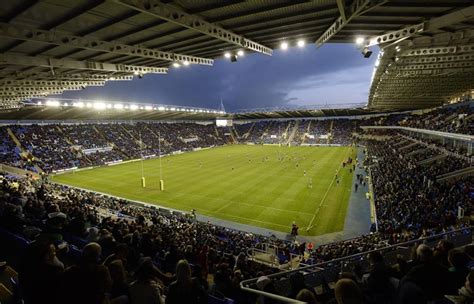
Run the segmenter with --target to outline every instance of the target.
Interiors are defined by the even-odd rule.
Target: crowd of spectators
[[[101,303],[105,297],[115,300],[126,298],[131,302],[113,302],[118,303],[162,303],[166,297],[166,303],[207,303],[207,294],[213,294],[217,297],[229,297],[242,300],[237,303],[249,303],[238,287],[240,280],[256,275],[259,264],[252,265],[247,259],[246,251],[257,243],[265,241],[264,237],[195,221],[195,219],[181,214],[164,213],[155,208],[133,205],[123,200],[53,184],[40,180],[3,176],[0,190],[5,199],[0,206],[0,226],[8,231],[19,234],[32,241],[26,251],[20,267],[20,282],[26,303],[62,303],[61,300],[70,303]],[[73,259],[67,259],[66,248],[76,246],[82,251]],[[207,278],[210,273],[214,278],[210,287]]]
[[[41,257],[33,260],[29,254],[20,270],[26,299],[45,299],[54,303],[54,297],[68,298],[72,303],[88,301],[97,302],[106,297],[116,301],[126,299],[132,303],[150,303],[141,298],[144,289],[159,302],[166,298],[168,303],[179,303],[181,294],[174,289],[181,287],[193,288],[192,299],[199,299],[210,294],[236,299],[237,303],[253,303],[256,299],[240,291],[239,281],[258,275],[271,273],[275,270],[254,264],[246,253],[248,248],[257,247],[261,244],[271,242],[277,245],[285,257],[292,253],[309,253],[305,243],[295,243],[224,228],[206,223],[196,222],[194,218],[172,213],[164,213],[155,208],[134,205],[124,200],[26,178],[20,179],[5,177],[2,184],[2,194],[5,199],[0,208],[0,226],[34,241],[26,252]],[[428,166],[418,166],[410,155],[402,155],[392,145],[405,142],[406,138],[400,137],[392,141],[371,141],[367,142],[368,164],[372,170],[373,181],[379,231],[361,237],[314,247],[305,259],[305,263],[318,263],[454,229],[458,227],[456,216],[458,207],[464,208],[466,214],[470,214],[474,179],[470,177],[458,179],[447,183],[438,183],[435,176],[445,171],[443,162],[436,162]],[[82,255],[66,265],[61,253],[63,241],[82,249]],[[101,277],[101,281],[91,280],[80,293],[72,288],[92,276]],[[467,165],[458,158],[449,159],[449,169],[455,169]],[[51,282],[59,282],[67,294],[51,293]],[[38,280],[38,269],[45,275],[44,284],[32,284]],[[210,273],[213,278],[209,287],[207,282]],[[190,280],[190,272],[195,278]]]
[[[362,125],[370,126],[374,125],[387,126],[398,126],[434,130],[446,132],[473,135],[474,133],[474,127],[473,120],[474,109],[472,102],[463,106],[450,106],[441,108],[417,115],[413,114],[394,114],[370,119],[362,121]]]
[[[0,151],[1,161],[16,167],[34,169],[34,165],[38,165],[44,172],[51,172],[65,169],[103,165],[111,162],[159,155],[160,148],[162,154],[169,154],[178,151],[189,151],[195,148],[222,145],[227,142],[223,133],[218,132],[213,124],[175,123],[147,123],[142,122],[131,124],[119,123],[97,124],[57,124],[35,125],[17,125],[0,127]],[[14,144],[7,131],[7,127],[11,129],[23,147],[27,152],[27,156],[21,157],[21,149]]]
[[[425,165],[418,165],[408,156],[404,156],[394,148],[390,148],[391,141],[381,142],[369,141],[367,147],[371,162],[372,178],[377,215],[379,231],[389,233],[401,233],[406,230],[421,236],[424,229],[442,229],[447,226],[455,225],[458,207],[463,208],[469,212],[471,207],[471,193],[474,186],[474,177],[463,177],[457,180],[443,183],[437,182],[436,177],[444,173],[454,171],[460,168],[469,167],[469,164],[458,158],[448,157],[439,162],[435,162]]]
[[[73,147],[58,127],[57,125],[15,125],[9,127],[19,140],[26,151],[33,156],[35,161],[43,170],[48,172],[65,168],[85,166],[89,163],[78,150]]]
[[[279,121],[273,120],[234,125],[242,142],[248,142],[264,144],[279,144],[277,143],[287,144],[294,130],[294,133],[290,143],[293,145],[310,144],[331,144],[350,145],[352,142],[352,133],[357,130],[358,124],[357,120],[343,119],[311,120],[287,120]]]
[[[103,303],[104,298],[113,303],[207,303],[207,297],[230,297],[237,303],[253,303],[260,300],[241,291],[239,285],[242,280],[258,276],[265,278],[276,270],[252,262],[247,254],[248,249],[263,243],[274,242],[283,251],[295,253],[308,253],[306,243],[300,244],[229,229],[197,221],[192,217],[177,213],[164,212],[155,208],[132,204],[124,200],[38,180],[4,176],[1,185],[1,194],[5,198],[0,207],[0,226],[32,241],[25,252],[19,269],[21,290],[26,303],[54,303],[66,300],[71,303]],[[400,179],[407,176],[400,173],[396,152],[386,148],[385,143],[369,142],[368,154],[375,156],[374,177],[382,173],[383,178],[375,181],[376,198],[380,232],[370,234],[354,239],[318,246],[310,251],[308,260],[317,263],[371,250],[457,228],[455,214],[456,206],[464,206],[469,213],[468,196],[474,187],[473,179],[469,178],[443,186],[435,183],[429,188],[417,183],[421,191],[414,191],[411,183],[407,185],[408,190],[398,195]],[[398,288],[382,289],[366,289],[372,268],[364,277],[359,271],[350,277],[361,291],[361,296],[367,300],[359,303],[392,303],[379,300],[389,296],[406,297],[404,288],[414,288],[408,282],[412,282],[412,268],[417,265],[416,261],[402,263],[392,275],[401,282],[401,295],[395,292]],[[462,289],[461,274],[457,274],[455,284],[442,287],[435,296],[458,293],[456,288]],[[329,289],[321,295],[310,294],[323,304],[338,300],[338,288],[334,288],[335,295]],[[295,298],[304,297],[300,292],[303,285],[294,282],[291,296]],[[82,249],[71,260],[67,247]],[[273,290],[270,286],[266,280],[260,284],[264,290]],[[394,172],[391,183],[384,178],[389,172]],[[409,177],[421,182],[414,170]],[[419,297],[432,297],[417,289]],[[461,267],[457,260],[451,267]]]
[[[454,244],[446,240],[440,240],[433,249],[425,244],[413,245],[411,257],[400,256],[393,262],[388,261],[382,252],[369,252],[366,258],[367,264],[356,263],[349,269],[338,273],[333,289],[325,281],[321,285],[321,289],[317,292],[305,282],[304,274],[299,271],[288,276],[259,276],[254,288],[296,299],[307,303],[316,304],[320,303],[331,304],[427,304],[435,303],[444,304],[469,304],[474,302],[474,270],[472,266],[474,259],[474,248],[472,244],[460,249],[455,249]],[[262,303],[280,303],[276,301],[266,299]]]

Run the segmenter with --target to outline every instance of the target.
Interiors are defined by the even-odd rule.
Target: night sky
[[[317,50],[313,43],[302,48],[290,48],[286,51],[275,49],[272,56],[257,54],[247,54],[235,63],[223,58],[215,61],[213,67],[193,65],[170,69],[167,75],[147,74],[141,79],[136,78],[132,81],[110,81],[103,87],[89,87],[81,91],[69,91],[60,96],[66,98],[77,98],[112,101],[135,102],[214,108],[218,108],[222,97],[226,110],[249,109],[267,107],[301,105],[326,105],[348,103],[366,103],[373,69],[377,54],[376,50],[369,59],[364,59],[354,44],[327,44]]]

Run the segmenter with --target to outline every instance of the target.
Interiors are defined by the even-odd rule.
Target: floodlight
[[[95,102],[93,106],[94,108],[95,109],[104,109],[106,108],[106,104],[102,102],[96,102],[96,104]]]
[[[145,110],[148,110],[149,111],[153,109],[153,107],[151,106],[145,106]]]
[[[365,58],[369,58],[372,54],[373,53],[368,47],[364,47],[362,50],[362,52],[361,52],[364,57]]]
[[[186,60],[182,63],[186,66],[188,66],[190,64],[189,61]]]
[[[114,106],[111,104],[107,104],[107,108],[110,109]]]
[[[56,107],[60,106],[60,105],[59,101],[51,100],[47,100],[46,103],[47,106],[51,106]]]
[[[68,103],[67,102],[62,105],[64,106],[68,106]]]
[[[231,56],[232,55],[228,52],[227,52],[224,54],[225,58],[230,58]]]
[[[281,49],[285,50],[288,49],[288,43],[286,42],[282,42],[280,45]]]
[[[169,111],[175,111],[177,109],[173,107],[169,109],[171,110]]]
[[[84,107],[84,103],[82,102],[77,102],[73,103],[73,106],[76,107],[83,108]]]
[[[362,45],[364,43],[365,39],[362,37],[357,37],[356,40],[356,44],[358,45]]]
[[[138,71],[134,71],[134,75],[139,75],[139,72]]]
[[[159,106],[158,109],[160,111],[164,111],[165,109],[165,107],[161,106]]]
[[[130,109],[133,110],[137,110],[139,108],[138,105],[130,105]]]
[[[86,106],[87,108],[91,108],[92,107],[92,103],[87,103]]]
[[[243,50],[239,50],[237,53],[237,55],[242,57],[243,55],[244,57],[244,51]]]
[[[173,65],[173,67],[178,68],[180,67],[180,64],[176,62],[174,62]]]
[[[301,48],[305,46],[305,41],[303,40],[298,40],[297,45],[297,46]]]
[[[123,109],[124,105],[123,107],[123,104],[114,104],[114,108],[117,109]]]
[[[37,105],[42,105],[42,103],[43,102],[39,101],[38,100]]]

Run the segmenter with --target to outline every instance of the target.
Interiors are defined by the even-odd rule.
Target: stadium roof
[[[314,41],[318,46],[328,42],[353,43],[359,37],[361,50],[367,55],[367,47],[379,45],[384,49],[371,86],[368,106],[382,110],[419,108],[439,105],[473,88],[473,77],[467,77],[474,69],[473,6],[471,0],[392,0],[318,0],[310,1],[294,0],[282,1],[205,0],[185,1],[126,0],[20,0],[3,2],[0,17],[0,107],[6,110],[21,107],[23,101],[33,97],[60,93],[66,90],[79,90],[88,86],[101,86],[107,81],[124,81],[150,73],[164,73],[175,64],[192,64],[213,65],[213,59],[222,57],[226,51],[234,55],[241,50],[269,55],[283,40],[293,44],[299,39]]]

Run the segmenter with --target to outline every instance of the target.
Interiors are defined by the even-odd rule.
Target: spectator
[[[44,303],[60,303],[60,298],[57,287],[61,281],[61,277],[64,270],[64,264],[60,261],[56,255],[56,248],[51,242],[45,241],[37,241],[29,245],[23,258],[19,274],[19,278],[24,298],[25,304]]]
[[[159,304],[163,303],[161,295],[161,291],[156,277],[157,272],[150,258],[145,258],[140,265],[136,273],[138,279],[130,284],[130,298],[132,304]]]
[[[450,265],[449,270],[449,284],[450,288],[449,293],[452,294],[456,292],[460,288],[463,286],[467,276],[469,272],[467,265],[470,260],[469,256],[465,253],[461,251],[456,249],[449,250],[448,259]]]
[[[308,289],[304,288],[299,291],[295,299],[309,304],[316,304],[318,303],[315,296],[313,292],[312,292]]]
[[[354,281],[350,279],[341,279],[337,281],[334,290],[335,294],[335,298],[338,304],[361,304],[365,303],[362,293],[360,289]]]
[[[63,300],[69,303],[77,304],[81,303],[102,304],[106,298],[106,294],[112,285],[112,281],[108,268],[100,264],[101,248],[98,243],[89,243],[82,249],[82,257],[80,263],[77,265],[72,266],[65,271]]]
[[[170,284],[168,296],[166,298],[166,304],[179,304],[183,303],[196,304],[203,304],[207,303],[207,296],[205,292],[201,287],[197,281],[191,277],[191,270],[189,265],[186,260],[180,260],[176,267],[176,281]]]
[[[417,247],[417,256],[419,263],[418,265],[414,266],[402,280],[401,285],[402,298],[407,294],[411,294],[413,289],[417,291],[412,292],[419,295],[415,298],[420,298],[420,291],[425,302],[433,300],[442,299],[448,290],[448,286],[444,280],[448,277],[448,273],[447,269],[440,265],[433,262],[433,251],[426,245],[422,244]]]
[[[472,270],[471,270],[466,278],[464,285],[464,286],[459,289],[458,294],[457,296],[449,296],[451,295],[445,296],[455,304],[470,304],[474,303],[474,271]]]

